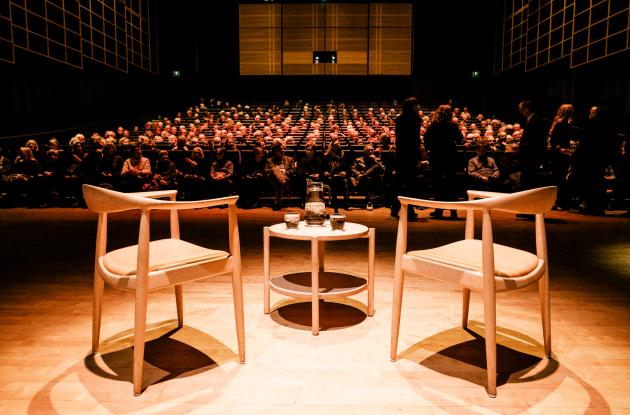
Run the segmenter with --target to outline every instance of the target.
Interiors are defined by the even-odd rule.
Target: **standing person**
[[[422,124],[422,120],[419,115],[419,103],[415,97],[408,97],[403,103],[401,114],[397,117],[395,122],[396,142],[396,153],[394,169],[395,171],[395,189],[391,206],[391,217],[398,217],[400,206],[397,196],[401,195],[408,196],[414,196],[416,193],[416,166],[420,159],[420,129]],[[415,212],[411,206],[408,212],[409,219],[415,220],[416,216]]]
[[[566,210],[570,208],[571,196],[568,186],[567,175],[569,171],[573,151],[572,146],[572,126],[574,119],[574,110],[572,104],[563,104],[559,108],[549,131],[551,151],[551,167],[554,183],[558,188],[557,200],[554,206],[554,210]]]
[[[439,106],[434,113],[430,124],[424,137],[425,144],[430,154],[430,162],[432,170],[433,183],[435,196],[438,200],[456,200],[456,192],[457,150],[456,145],[462,136],[457,126],[452,120],[452,109],[450,105],[445,104]],[[430,215],[436,218],[441,218],[443,215],[443,209],[437,209]],[[451,210],[451,219],[457,218],[457,210]]]
[[[519,112],[526,120],[523,134],[520,140],[519,151],[519,163],[521,168],[520,189],[524,190],[533,188],[537,186],[537,173],[540,166],[544,163],[546,155],[547,134],[549,130],[547,122],[536,114],[533,101],[526,100],[519,103]]]
[[[612,132],[607,122],[604,108],[594,106],[590,110],[588,120],[578,147],[576,151],[574,165],[577,184],[580,191],[580,212],[588,214],[603,215],[607,204],[605,184],[605,170],[609,160],[610,150],[613,141]]]

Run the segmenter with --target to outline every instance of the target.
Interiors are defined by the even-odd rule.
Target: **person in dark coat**
[[[580,194],[580,211],[588,214],[603,215],[607,206],[605,177],[605,170],[609,162],[613,138],[612,130],[607,122],[604,109],[595,106],[590,109],[588,120],[574,158],[574,174]]]
[[[417,194],[416,183],[416,179],[417,175],[416,171],[417,165],[420,159],[420,130],[422,121],[419,115],[419,103],[415,97],[410,97],[403,102],[402,111],[395,121],[396,141],[396,154],[394,166],[395,173],[395,189],[391,203],[391,217],[398,217],[400,206],[397,196],[413,196]],[[413,220],[417,217],[413,208],[409,208],[408,217]]]
[[[309,181],[323,181],[323,160],[317,153],[317,147],[314,145],[310,145],[306,147],[306,153],[304,157],[298,161],[297,170],[297,180],[302,189],[300,192],[302,199],[302,203],[305,203],[306,195],[306,186]]]
[[[457,199],[456,191],[457,149],[456,145],[461,140],[462,136],[457,126],[452,120],[452,109],[450,105],[445,104],[438,107],[434,113],[431,123],[428,128],[424,137],[425,145],[430,154],[430,161],[432,172],[435,199],[449,201]],[[443,209],[437,209],[430,215],[436,218],[441,218],[443,215]],[[457,214],[456,210],[451,210],[451,218],[457,218]]]
[[[550,164],[554,183],[558,188],[557,199],[553,209],[560,210],[566,210],[570,208],[571,200],[571,193],[569,190],[567,178],[571,161],[573,150],[572,146],[573,132],[574,110],[572,104],[563,104],[559,108],[549,132],[550,139],[551,153]]]
[[[267,162],[266,157],[266,151],[261,147],[255,147],[253,151],[253,156],[244,163],[241,175],[239,194],[239,205],[243,208],[254,208],[258,206],[258,199],[261,192],[265,187],[266,183],[266,168]]]
[[[526,100],[519,103],[519,111],[526,120],[524,127],[524,131],[520,141],[519,150],[519,164],[521,168],[520,188],[523,190],[534,188],[538,186],[537,174],[541,165],[545,163],[547,150],[547,135],[549,128],[547,121],[538,116],[535,110],[534,103],[530,100]]]

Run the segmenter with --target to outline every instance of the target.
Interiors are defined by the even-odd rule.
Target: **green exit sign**
[[[472,71],[471,75],[473,79],[478,79],[480,75],[480,72],[478,71]]]
[[[181,76],[181,72],[178,70],[173,70],[172,72],[172,76],[175,78],[180,78]]]

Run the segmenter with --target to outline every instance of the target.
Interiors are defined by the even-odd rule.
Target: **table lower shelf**
[[[347,297],[361,292],[367,289],[367,279],[347,272],[328,270],[319,272],[319,299]],[[270,278],[270,286],[273,291],[288,296],[296,298],[312,299],[311,276],[311,271],[297,271]]]

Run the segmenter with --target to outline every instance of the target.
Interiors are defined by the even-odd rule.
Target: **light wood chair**
[[[477,191],[468,191],[470,201],[456,202],[445,202],[399,197],[402,208],[398,228],[395,263],[391,342],[390,353],[392,361],[396,360],[399,334],[404,274],[414,274],[458,284],[463,287],[462,328],[467,328],[470,296],[471,289],[483,293],[485,328],[485,343],[487,363],[487,392],[492,397],[496,397],[496,293],[521,289],[538,281],[539,293],[541,304],[545,356],[551,357],[550,326],[550,309],[547,246],[543,213],[552,209],[558,188],[551,186],[509,194]],[[410,205],[432,208],[466,210],[465,239],[435,248],[407,252],[407,218],[406,211]],[[492,211],[504,211],[518,213],[535,214],[536,254],[493,243]],[[482,215],[482,240],[474,239],[474,211],[480,211]]]
[[[176,190],[135,193],[123,193],[83,184],[83,194],[89,209],[99,214],[96,241],[94,280],[92,352],[98,352],[103,292],[105,283],[115,288],[128,291],[135,291],[135,313],[133,367],[133,388],[135,396],[141,394],[145,341],[147,298],[149,292],[168,287],[174,287],[179,328],[183,326],[183,307],[182,284],[216,275],[231,273],[238,346],[240,363],[245,362],[243,296],[242,289],[240,247],[236,208],[237,196],[186,202],[175,202]],[[205,248],[180,239],[178,210],[203,208],[228,204],[229,210],[228,216],[229,252]],[[107,252],[107,214],[136,209],[141,210],[138,244]],[[152,210],[170,210],[170,238],[150,241],[150,214]],[[156,200],[160,198],[168,198],[171,200]]]

